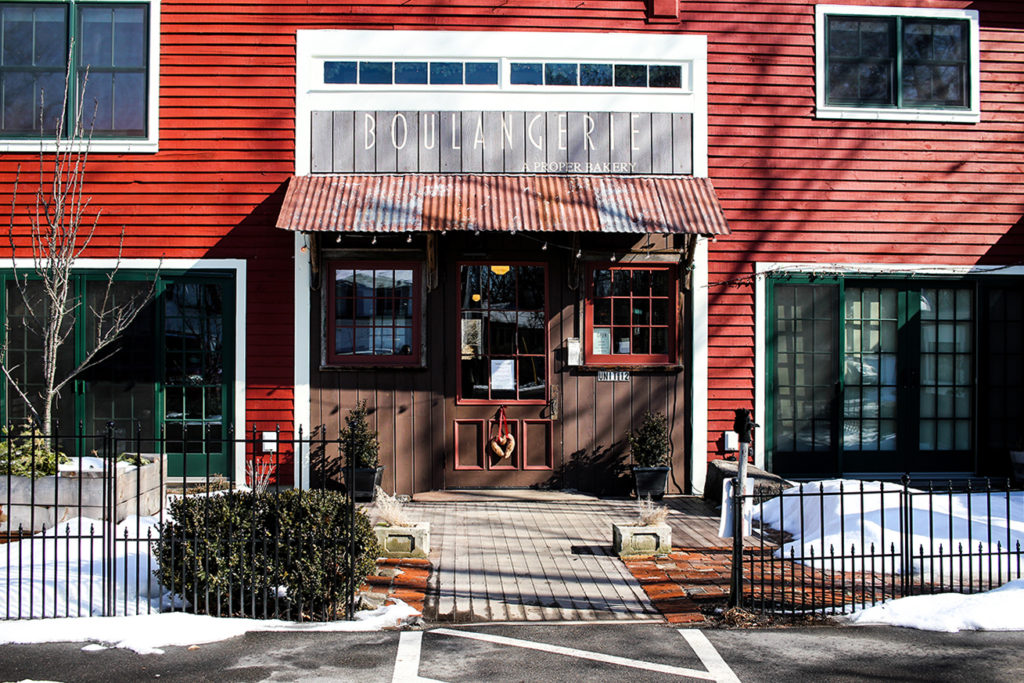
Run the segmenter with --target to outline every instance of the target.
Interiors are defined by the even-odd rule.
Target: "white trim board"
[[[968,275],[993,276],[1024,276],[1024,266],[972,266],[935,264],[923,265],[919,264],[835,263],[818,263],[756,262],[755,269],[754,295],[755,299],[755,402],[754,411],[755,421],[764,426],[768,418],[765,414],[767,393],[766,371],[767,367],[767,290],[766,281],[768,276],[775,273],[823,273],[855,276],[912,274],[940,277],[954,277]],[[765,446],[763,438],[756,438],[754,445],[755,465],[763,469],[765,464]]]
[[[235,435],[244,435],[246,423],[246,321],[247,295],[247,262],[243,259],[184,259],[178,258],[156,259],[149,258],[139,259],[124,258],[120,260],[100,258],[80,258],[75,261],[74,270],[111,270],[115,267],[122,271],[141,270],[154,271],[158,268],[162,270],[222,270],[234,272],[235,301],[235,326],[234,413]],[[234,476],[245,475],[245,441],[234,444]],[[21,269],[32,268],[32,258],[2,258],[0,262],[0,269],[17,268]]]

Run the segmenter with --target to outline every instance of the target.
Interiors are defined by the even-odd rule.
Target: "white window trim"
[[[767,280],[771,274],[795,274],[824,273],[847,276],[885,275],[894,273],[923,275],[939,277],[982,276],[1007,276],[1024,277],[1024,266],[982,266],[902,264],[854,263],[808,263],[756,262],[755,267],[755,406],[755,421],[764,426],[770,417],[765,414],[767,402],[767,334],[769,326],[767,304]],[[765,465],[765,445],[762,430],[754,441],[755,466],[763,469]]]
[[[815,5],[815,65],[816,117],[824,119],[912,121],[961,123],[977,123],[981,121],[980,100],[980,40],[979,13],[975,10],[942,9],[930,8],[851,6],[841,5]],[[949,109],[881,108],[826,105],[825,95],[826,39],[825,20],[827,15],[924,17],[928,18],[969,20],[970,31],[970,105],[968,109],[958,110]]]
[[[76,260],[73,266],[75,270],[94,270],[108,272],[116,268],[123,272],[169,270],[197,271],[216,270],[233,272],[235,292],[235,362],[233,387],[234,393],[234,416],[235,434],[245,434],[246,418],[246,336],[247,276],[247,262],[243,259],[185,259],[177,258],[155,259],[121,259],[81,258]],[[234,444],[233,466],[236,478],[244,476],[246,459],[244,438]],[[32,258],[0,259],[0,269],[11,269],[16,267],[23,270],[34,268]]]
[[[88,144],[88,152],[93,153],[154,153],[158,151],[159,143],[159,96],[160,48],[160,18],[161,0],[148,0],[148,2],[135,2],[131,4],[149,4],[149,50],[147,70],[147,136],[143,138],[94,138]],[[56,151],[54,141],[37,137],[21,138],[0,138],[0,152],[24,152],[47,153]],[[77,0],[77,4],[88,4],[88,0]],[[71,145],[62,145],[62,151],[68,149]]]

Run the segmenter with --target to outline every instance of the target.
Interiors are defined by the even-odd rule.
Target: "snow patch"
[[[887,625],[950,633],[967,630],[1009,631],[1024,630],[1024,580],[1015,580],[991,591],[970,595],[951,593],[905,597],[876,605],[854,613],[846,618],[850,623],[858,625]]]

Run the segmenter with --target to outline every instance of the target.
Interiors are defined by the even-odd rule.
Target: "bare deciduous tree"
[[[76,263],[89,247],[98,228],[101,211],[89,212],[90,198],[84,195],[85,173],[92,136],[92,125],[84,126],[82,117],[86,75],[79,85],[73,122],[65,126],[72,87],[72,66],[69,59],[60,114],[53,128],[53,138],[40,140],[38,183],[34,191],[34,200],[26,208],[32,267],[18,268],[18,254],[26,251],[24,228],[18,228],[18,191],[23,172],[18,164],[12,194],[8,235],[14,267],[13,284],[24,310],[23,322],[28,333],[37,339],[41,347],[41,358],[24,358],[25,363],[40,363],[42,383],[38,388],[30,387],[15,374],[20,367],[9,363],[10,321],[5,318],[3,342],[0,346],[0,368],[9,386],[25,403],[33,419],[45,434],[52,434],[54,405],[63,389],[83,371],[110,356],[116,350],[111,346],[128,328],[145,305],[153,298],[157,276],[153,277],[148,287],[124,298],[115,294],[115,280],[121,263],[126,231],[122,225],[114,266],[106,273],[103,292],[90,303],[84,293],[75,291],[73,273]],[[59,360],[61,348],[74,333],[79,306],[86,306],[89,332],[84,355],[70,367],[61,367]],[[42,104],[46,93],[40,92],[40,134],[44,139],[48,135]],[[23,238],[20,251],[17,238]]]

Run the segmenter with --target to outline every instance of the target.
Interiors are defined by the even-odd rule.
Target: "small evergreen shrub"
[[[277,617],[297,619],[327,619],[342,617],[347,600],[373,569],[381,551],[367,516],[357,509],[352,530],[347,523],[347,505],[344,495],[328,491],[290,491],[279,493],[234,491],[219,495],[182,497],[170,503],[170,521],[163,524],[157,546],[158,564],[157,575],[162,584],[186,599],[194,612],[223,616]],[[349,539],[355,534],[355,571],[349,574]]]
[[[630,432],[627,438],[630,449],[635,465],[641,467],[653,467],[666,466],[670,463],[668,456],[671,443],[669,430],[666,417],[661,413],[652,413],[648,411],[644,415],[641,426],[636,430]]]
[[[9,426],[0,428],[0,475],[9,475],[35,478],[54,475],[58,470],[58,465],[69,462],[70,458],[58,449],[54,450],[52,439],[42,434],[40,430],[32,426],[13,427]]]
[[[345,419],[345,427],[341,430],[339,435],[344,453],[349,462],[354,461],[357,468],[377,468],[379,460],[379,450],[380,446],[377,431],[371,431],[367,418],[368,412],[365,399],[358,402],[355,408],[351,409]]]

